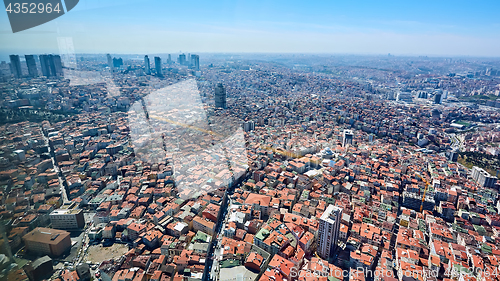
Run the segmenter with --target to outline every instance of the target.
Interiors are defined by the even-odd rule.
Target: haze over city
[[[370,1],[316,1],[312,3],[300,1],[175,1],[106,1],[86,0],[80,2],[72,11],[53,21],[20,33],[11,34],[6,13],[0,13],[0,51],[3,56],[16,50],[28,53],[44,51],[48,53],[58,51],[57,37],[72,37],[76,53],[176,53],[180,51],[231,53],[245,52],[288,53],[380,54],[450,56],[470,56],[493,57],[500,56],[500,24],[497,13],[500,8],[498,1],[482,1],[478,2],[464,1],[385,1],[381,3]]]

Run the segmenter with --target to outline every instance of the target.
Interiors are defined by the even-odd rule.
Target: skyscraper
[[[186,55],[184,54],[180,54],[178,58],[178,63],[181,65],[185,65],[186,63]]]
[[[167,63],[170,64],[172,63],[171,54],[168,54],[168,56]]]
[[[114,69],[113,64],[113,60],[110,54],[105,55],[107,56],[107,58],[108,68],[109,66],[112,71]]]
[[[49,60],[49,56],[47,55],[41,55],[39,56],[41,71],[43,76],[48,77],[52,76],[50,75]]]
[[[339,236],[340,224],[342,216],[342,209],[338,207],[330,204],[320,218],[318,236],[319,245],[318,246],[317,251],[320,257],[327,260],[331,257],[335,250]]]
[[[222,83],[218,83],[215,89],[215,107],[226,109],[226,91]]]
[[[10,55],[11,71],[15,78],[20,78],[22,77],[22,73],[20,60],[19,55]]]
[[[50,72],[50,76],[56,76],[56,69],[55,62],[53,56],[54,55],[48,55],[48,64]]]
[[[62,65],[61,57],[58,55],[48,55],[48,65],[50,72],[50,76],[63,76]]]
[[[342,142],[343,147],[346,147],[347,143],[348,144],[352,145],[353,139],[353,132],[350,130],[344,130],[343,135],[343,144]]]
[[[123,59],[121,58],[113,58],[112,61],[113,67],[116,68],[121,68],[123,65]]]
[[[36,67],[36,63],[34,55],[25,55],[26,63],[28,70],[29,75],[30,77],[34,77],[38,76],[37,68]]]
[[[54,64],[55,70],[53,74],[55,75],[53,76],[63,76],[62,61],[60,55],[51,55],[51,60],[52,60]]]
[[[245,132],[253,131],[255,128],[255,122],[253,121],[248,121],[244,123],[243,127]]]
[[[148,56],[146,54],[144,58],[145,68],[145,72],[148,76],[149,75],[151,74],[150,67],[150,61]]]
[[[434,104],[441,104],[442,102],[442,94],[440,93],[436,93],[434,97]]]
[[[191,55],[192,66],[193,66],[196,71],[199,71],[200,67],[199,69],[199,55]]]
[[[154,59],[155,63],[155,68],[157,77],[158,76],[164,76],[162,75],[162,71],[161,58],[159,57],[155,57]]]

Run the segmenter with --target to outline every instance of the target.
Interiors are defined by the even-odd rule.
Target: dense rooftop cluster
[[[381,82],[381,69],[339,67],[336,71],[313,64],[309,70],[268,62],[242,62],[227,64],[214,59],[216,63],[192,74],[185,67],[169,65],[162,78],[143,74],[133,61],[130,69],[92,76],[92,72],[103,68],[91,59],[79,79],[11,79],[1,85],[1,109],[15,111],[28,121],[16,122],[14,117],[0,127],[0,187],[2,204],[0,214],[5,234],[0,241],[8,259],[14,259],[18,266],[11,271],[20,280],[37,275],[40,269],[53,280],[87,280],[108,275],[113,281],[130,280],[299,280],[497,280],[500,252],[499,184],[493,172],[498,169],[500,115],[492,103],[486,106],[452,101],[451,94],[460,97],[455,87],[473,96],[472,81],[461,85],[455,75],[437,74],[424,77],[411,67],[404,71],[396,67],[386,75],[403,82]],[[213,107],[214,85],[222,82],[227,91],[227,109]],[[478,85],[488,94],[495,94],[495,74],[477,73]],[[449,95],[443,104],[433,104],[421,93],[445,88]],[[387,100],[387,91],[410,92],[416,101],[411,103]],[[38,122],[30,117],[41,113],[58,114],[58,118]],[[324,257],[324,241],[319,237],[327,237],[331,249]]]

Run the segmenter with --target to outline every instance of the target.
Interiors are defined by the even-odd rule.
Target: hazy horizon
[[[192,53],[314,54],[339,55],[381,55],[447,57],[470,57],[493,58],[500,57],[500,21],[495,13],[500,7],[500,3],[493,1],[475,3],[464,1],[420,1],[416,3],[401,3],[397,1],[387,1],[382,4],[363,0],[352,3],[322,1],[311,3],[296,1],[234,1],[207,2],[201,1],[174,2],[154,0],[144,1],[130,0],[116,1],[81,0],[73,10],[50,22],[28,30],[13,34],[6,13],[0,13],[0,54],[57,53],[61,50],[57,39],[66,38],[76,54],[163,54]]]

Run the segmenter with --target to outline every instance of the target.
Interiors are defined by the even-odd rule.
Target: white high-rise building
[[[339,207],[330,204],[320,218],[318,236],[318,246],[317,251],[320,257],[327,260],[329,259],[335,250],[339,236],[339,233],[342,215],[342,209]]]
[[[496,183],[497,179],[496,177],[491,175],[485,170],[476,166],[475,165],[472,169],[471,177],[482,187],[494,187]]]
[[[396,100],[399,101],[403,101],[408,103],[412,103],[413,101],[413,97],[411,92],[398,92],[396,96]]]
[[[348,144],[352,145],[353,141],[353,131],[351,130],[347,130],[346,128],[343,133],[343,147],[346,147],[347,143]]]

